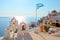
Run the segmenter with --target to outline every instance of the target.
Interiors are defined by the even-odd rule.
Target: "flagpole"
[[[36,23],[37,21],[37,7],[36,9]]]
[[[36,24],[37,22],[38,16],[37,11],[39,8],[45,6],[43,4],[39,3],[40,4],[36,4]]]

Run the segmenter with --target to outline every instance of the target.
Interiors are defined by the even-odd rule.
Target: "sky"
[[[57,10],[59,13],[60,9],[60,0],[0,0],[0,16],[36,16],[36,4],[40,3],[44,4],[44,6],[38,9],[37,12],[38,16],[42,17],[47,15],[47,14],[53,10]]]

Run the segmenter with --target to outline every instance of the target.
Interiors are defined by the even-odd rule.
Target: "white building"
[[[23,30],[24,27],[26,31],[27,26],[28,28],[27,23],[25,17],[21,16],[16,16],[14,17],[13,17],[9,23],[9,25],[7,29],[6,28],[4,38],[11,38],[15,35],[14,34],[18,33]],[[23,27],[23,25],[24,25],[24,26]],[[16,34],[16,36],[17,36],[17,35]]]

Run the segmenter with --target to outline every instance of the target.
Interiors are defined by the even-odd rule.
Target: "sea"
[[[0,17],[0,37],[4,36],[5,30],[8,26],[10,21],[11,21],[12,17]],[[35,22],[37,21],[35,19],[37,18],[33,16],[28,16],[30,17],[26,17],[26,20],[28,23]],[[40,17],[36,17],[39,19],[40,19]]]

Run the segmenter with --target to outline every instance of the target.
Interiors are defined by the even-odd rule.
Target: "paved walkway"
[[[31,36],[33,40],[60,40],[60,37],[53,36],[47,33],[41,33],[43,32],[36,34],[33,32],[29,32],[29,33]]]
[[[24,37],[23,35],[24,40],[33,40],[30,34],[28,33],[24,33]]]
[[[41,36],[46,40],[60,40],[60,37],[56,37],[46,33],[40,33]]]
[[[33,33],[34,32],[29,32],[29,33],[31,36],[33,40],[44,40],[42,37],[37,34]]]
[[[17,38],[13,39],[12,37],[12,39],[8,38],[3,39],[6,40],[4,39],[8,40],[60,40],[60,37],[55,37],[50,35],[46,33],[39,33],[37,34],[33,32],[29,31],[22,33],[17,35]],[[22,35],[23,34],[25,35]]]

